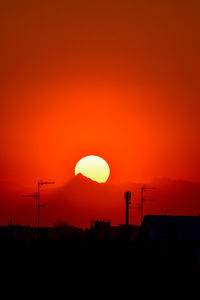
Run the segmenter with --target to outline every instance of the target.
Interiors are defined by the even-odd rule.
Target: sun
[[[104,183],[108,180],[110,173],[110,169],[108,163],[102,158],[98,156],[93,155],[89,155],[89,156],[84,157],[77,162],[75,169],[75,175],[79,174],[80,173],[86,177],[91,179],[99,183]]]

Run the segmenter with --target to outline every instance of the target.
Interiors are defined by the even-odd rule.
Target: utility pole
[[[147,190],[152,190],[156,188],[154,187],[148,187],[144,185],[144,186],[141,187],[141,208],[140,206],[141,214],[141,223],[142,225],[143,217],[143,211],[144,201],[148,199],[145,199],[144,196],[144,192]]]
[[[129,206],[131,203],[131,192],[126,192],[125,191],[124,196],[126,203],[126,226],[130,225],[129,224]]]

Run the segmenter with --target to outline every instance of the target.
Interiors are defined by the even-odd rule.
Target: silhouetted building
[[[88,237],[96,240],[100,240],[111,239],[113,238],[113,234],[112,230],[111,223],[110,221],[101,220],[97,220],[93,222],[90,227],[89,230],[86,230],[86,237]]]
[[[155,251],[159,249],[159,253],[164,259],[167,257],[173,258],[177,260],[181,263],[191,262],[194,263],[200,263],[200,216],[178,216],[156,215],[147,215],[144,219],[138,235],[137,240]]]
[[[122,240],[126,240],[135,241],[138,235],[139,231],[139,229],[140,227],[136,225],[120,225],[120,235]]]
[[[9,224],[8,226],[0,226],[0,241],[23,241],[28,242],[33,240],[36,239],[36,229],[28,226],[13,225]]]
[[[139,231],[139,227],[135,225],[129,225],[111,226],[111,221],[102,221],[96,220],[90,227],[89,231],[94,239],[99,240],[103,240],[107,239],[114,240],[135,240]]]
[[[56,226],[48,228],[48,238],[49,240],[53,240],[70,239],[70,240],[74,239],[83,239],[84,233],[84,231],[80,228],[79,228],[72,226],[67,225],[61,226],[57,225],[59,226]]]
[[[34,227],[16,225],[12,225],[10,224],[7,226],[0,226],[0,241],[8,241],[19,242],[17,241],[30,242],[38,239],[43,240],[52,240],[71,239],[69,240],[76,239],[83,239],[83,236],[84,232],[82,229],[75,227],[71,226],[67,226],[43,227],[38,228]]]
[[[144,219],[140,231],[140,237],[147,240],[156,241],[166,241],[173,240],[179,242],[200,243],[200,216],[180,216],[158,215],[147,215]]]

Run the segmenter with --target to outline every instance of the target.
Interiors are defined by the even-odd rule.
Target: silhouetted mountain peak
[[[78,174],[72,178],[71,182],[69,183],[73,184],[71,183],[78,184],[92,184],[99,185],[99,183],[87,177],[80,173]]]

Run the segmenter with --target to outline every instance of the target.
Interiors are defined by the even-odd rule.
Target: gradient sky
[[[200,111],[200,77],[199,73],[200,65],[199,55],[200,51],[200,2],[195,0],[141,1],[103,1],[74,1],[0,0],[0,11],[1,44],[0,51],[0,97],[1,105],[0,114],[1,138],[0,159],[0,180],[18,183],[29,186],[35,183],[39,179],[55,180],[58,185],[62,185],[72,177],[76,162],[84,156],[92,154],[101,156],[109,163],[111,171],[110,182],[116,183],[126,181],[143,182],[164,176],[176,179],[200,181],[200,161],[199,157],[200,145],[199,121]]]

